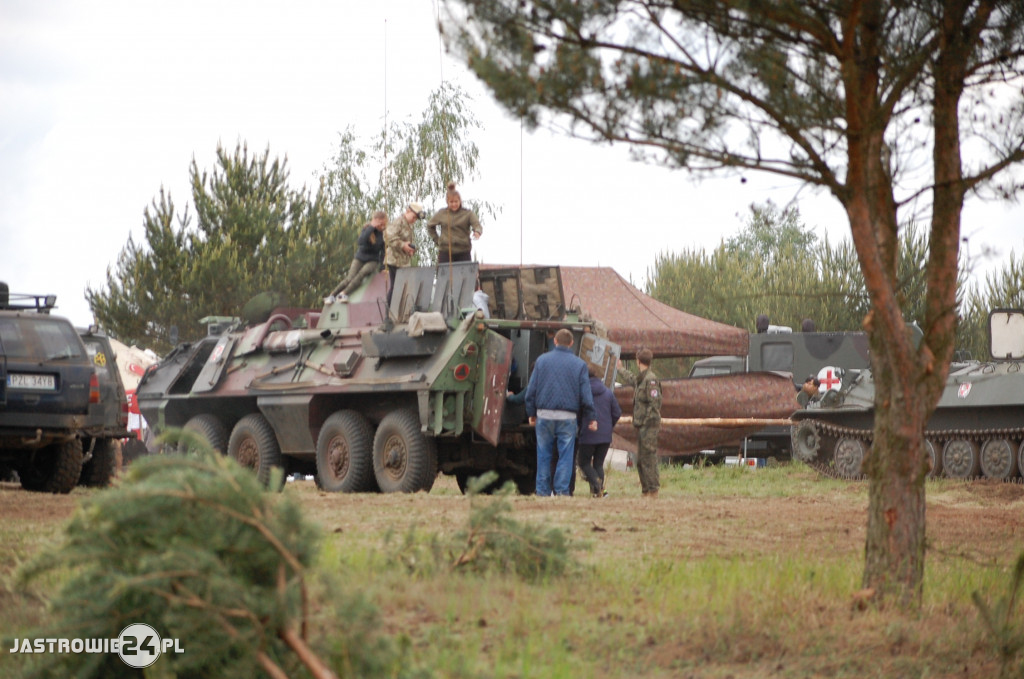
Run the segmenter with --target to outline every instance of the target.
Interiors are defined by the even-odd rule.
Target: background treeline
[[[818,331],[858,331],[870,305],[854,247],[848,239],[833,245],[801,222],[798,208],[781,209],[770,202],[751,206],[748,221],[739,233],[710,252],[698,249],[659,253],[648,275],[647,292],[660,301],[687,312],[755,332],[756,316],[768,314],[772,324],[799,329],[804,318],[813,320]],[[969,275],[972,262],[961,258],[957,315],[960,319],[957,348],[983,360],[988,356],[987,315],[990,309],[1001,307],[1024,307],[1024,264],[1012,254],[1005,267],[988,275],[980,286],[973,283]],[[901,231],[902,247],[898,268],[904,307],[909,310],[907,320],[924,325],[925,269],[929,245],[923,229],[910,223]],[[682,372],[688,363],[681,363],[674,373]]]
[[[244,316],[247,303],[258,295],[268,304],[315,308],[348,268],[360,229],[378,208],[394,219],[409,200],[423,200],[429,209],[439,207],[446,182],[476,176],[478,152],[470,133],[479,127],[459,89],[447,85],[433,94],[420,121],[393,124],[362,147],[351,129],[344,131],[315,188],[292,189],[286,159],[271,158],[269,150],[254,154],[241,142],[231,151],[218,147],[214,169],[189,166],[192,212],[178,209],[163,189],[144,213],[142,242],[130,238],[106,276],[106,285],[85,294],[100,326],[117,339],[166,354],[177,340],[194,340],[206,335],[200,319],[209,316]],[[855,249],[849,239],[833,244],[802,222],[797,207],[780,208],[769,202],[750,206],[750,215],[737,234],[715,249],[659,253],[648,273],[646,291],[658,300],[695,315],[754,331],[757,314],[767,314],[773,323],[799,329],[804,318],[812,319],[819,331],[858,331],[870,307]],[[1007,264],[977,285],[969,275],[973,263],[962,258],[958,278],[958,348],[977,358],[988,357],[987,312],[996,307],[1024,307],[1024,264],[1012,254]],[[924,229],[910,223],[903,230],[899,274],[908,320],[924,324],[925,270],[928,248]],[[488,202],[467,202],[481,216],[495,217],[497,209]],[[664,376],[685,375],[689,361],[661,367]],[[419,252],[430,256],[421,222]]]
[[[480,125],[470,112],[470,99],[455,86],[444,85],[432,94],[419,121],[393,122],[362,143],[351,128],[343,131],[314,188],[292,188],[286,159],[272,157],[269,150],[254,154],[242,141],[232,150],[218,146],[215,167],[207,171],[193,161],[189,167],[190,203],[181,211],[163,189],[144,211],[142,240],[129,239],[112,267],[108,267],[104,286],[86,289],[86,297],[99,326],[119,340],[165,354],[179,341],[193,341],[206,335],[206,326],[198,321],[207,316],[247,317],[276,306],[319,308],[325,295],[343,278],[354,255],[357,237],[375,210],[383,210],[394,220],[410,201],[422,201],[428,211],[443,205],[446,183],[476,176],[478,150],[468,133]],[[483,218],[497,212],[489,203],[467,200],[467,206]],[[425,262],[432,256],[422,226],[417,235]]]

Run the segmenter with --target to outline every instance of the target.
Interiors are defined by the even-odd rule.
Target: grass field
[[[969,677],[1024,676],[1020,653],[1007,668],[1000,660],[994,635],[981,623],[972,592],[993,603],[1009,594],[1011,569],[1024,547],[1024,485],[937,481],[928,483],[928,546],[922,611],[914,616],[859,605],[867,506],[867,485],[823,479],[801,464],[770,468],[662,468],[662,490],[658,500],[641,499],[635,472],[609,471],[607,499],[509,497],[512,520],[561,529],[574,544],[575,565],[564,575],[531,581],[507,574],[471,574],[450,566],[456,555],[443,540],[466,528],[474,503],[494,502],[490,497],[462,497],[453,480],[441,476],[430,495],[321,494],[312,482],[287,483],[283,496],[296,498],[323,535],[316,570],[329,575],[346,591],[360,594],[378,611],[376,630],[405,649],[404,663],[426,676],[449,677]],[[60,585],[59,576],[23,588],[14,576],[20,563],[60,540],[62,528],[80,501],[98,491],[77,490],[68,497],[27,493],[10,484],[0,484],[0,639],[0,677],[19,674],[25,657],[8,654],[11,638],[23,638],[52,618],[45,597]],[[318,633],[330,638],[338,612],[332,602],[322,601],[313,621]],[[1007,639],[1024,636],[1024,606],[1017,605],[1011,616]]]

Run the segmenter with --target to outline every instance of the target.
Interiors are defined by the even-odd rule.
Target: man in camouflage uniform
[[[389,272],[389,283],[386,303],[390,306],[396,275],[398,268],[409,266],[415,253],[415,242],[414,223],[425,215],[423,206],[419,203],[413,202],[408,205],[402,215],[397,218],[387,225],[384,234],[384,239],[386,247],[385,263]]]
[[[643,348],[637,352],[636,359],[641,372],[636,376],[633,406],[633,425],[637,430],[637,467],[643,495],[652,498],[656,498],[660,487],[657,453],[657,440],[661,419],[662,393],[659,380],[651,368],[653,354],[649,349]]]

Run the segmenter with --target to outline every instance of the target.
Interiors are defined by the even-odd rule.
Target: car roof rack
[[[0,282],[0,310],[29,310],[48,314],[52,309],[56,307],[56,295],[51,294],[45,295],[37,295],[14,293],[10,293],[7,284]]]

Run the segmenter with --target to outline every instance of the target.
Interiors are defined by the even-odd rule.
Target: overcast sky
[[[624,148],[594,145],[546,132],[522,133],[518,121],[503,113],[459,63],[442,52],[432,0],[319,1],[201,0],[0,0],[0,277],[16,292],[58,294],[58,311],[80,326],[92,321],[84,296],[86,286],[101,287],[130,235],[141,241],[143,211],[164,187],[181,210],[189,200],[188,167],[194,157],[201,169],[212,169],[218,142],[231,150],[241,140],[252,150],[287,159],[293,187],[310,186],[336,147],[337,134],[350,125],[364,141],[376,135],[385,121],[418,120],[431,93],[447,80],[470,94],[475,114],[485,127],[473,138],[481,150],[479,178],[459,188],[465,198],[483,199],[503,208],[473,248],[481,262],[611,266],[641,287],[658,252],[713,247],[742,228],[750,203],[772,199],[781,206],[798,194],[803,222],[834,242],[848,235],[846,218],[834,199],[765,173],[694,184],[685,173],[630,162]],[[1021,254],[1024,210],[1016,205],[971,203],[963,217],[971,256],[993,249],[997,256],[981,263],[984,271],[999,265],[1014,247]],[[422,196],[429,209],[443,206],[443,196]],[[339,278],[349,263],[339,262]]]

